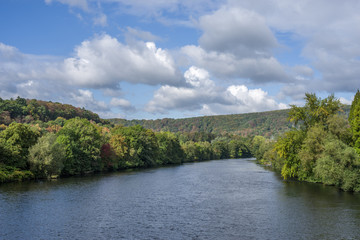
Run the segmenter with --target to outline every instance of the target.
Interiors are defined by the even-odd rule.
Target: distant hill
[[[103,122],[97,114],[83,108],[78,108],[68,104],[63,104],[56,102],[42,101],[34,99],[25,99],[19,97],[15,99],[4,100],[0,98],[0,124],[4,124],[7,125],[14,121],[24,123],[28,123],[36,121],[40,121],[45,122],[49,121],[54,120],[59,117],[67,119],[78,117],[85,118],[97,122]]]
[[[111,123],[126,126],[140,125],[152,130],[157,131],[184,132],[207,132],[215,134],[222,134],[229,133],[244,136],[248,136],[261,135],[267,137],[275,137],[289,130],[293,127],[293,124],[288,121],[289,108],[285,110],[281,110],[262,112],[241,114],[223,115],[198,117],[179,119],[172,119],[168,118],[153,120],[136,120],[114,119],[108,119]],[[344,106],[344,114],[348,115],[351,106]]]
[[[293,125],[287,120],[289,109],[285,110],[281,110],[255,113],[238,114],[228,115],[209,116],[189,118],[179,119],[171,119],[167,118],[155,120],[136,120],[114,119],[109,119],[110,122],[114,124],[120,124],[126,126],[132,126],[138,124],[155,131],[186,132],[208,132],[218,134],[230,133],[245,136],[258,135],[262,135],[267,137],[276,136],[279,134],[289,130]]]

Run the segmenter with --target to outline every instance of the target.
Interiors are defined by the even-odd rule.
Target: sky
[[[305,92],[314,93],[323,99],[333,93],[343,104],[350,104],[360,84],[360,1],[354,0],[211,0],[0,0],[0,98],[6,99],[19,97],[65,103],[88,109],[97,113],[103,118],[147,119],[176,118],[256,112],[289,108],[290,104],[303,105]]]

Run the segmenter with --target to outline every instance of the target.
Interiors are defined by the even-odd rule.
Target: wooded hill
[[[97,114],[83,108],[78,108],[68,104],[63,104],[56,102],[44,101],[33,99],[26,99],[19,97],[15,99],[4,100],[0,98],[0,124],[8,125],[14,121],[21,123],[31,123],[35,121],[47,122],[50,121],[55,120],[59,117],[67,119],[78,117],[87,119],[98,123],[103,121]]]
[[[244,136],[248,136],[261,135],[267,137],[276,136],[291,129],[292,125],[287,119],[289,110],[278,110],[276,111],[272,111],[253,113],[239,114],[227,115],[209,116],[189,118],[179,119],[172,119],[168,118],[153,120],[136,120],[114,119],[108,119],[112,123],[127,126],[140,125],[146,128],[156,131],[185,132],[208,132],[216,134],[220,134],[229,133]]]
[[[140,125],[146,128],[157,132],[161,131],[180,132],[206,132],[216,134],[223,134],[227,133],[239,135],[244,137],[260,135],[269,138],[278,136],[290,130],[295,125],[288,120],[289,109],[281,110],[250,113],[226,115],[220,115],[199,117],[178,119],[167,118],[154,120],[137,120],[115,119],[108,119],[111,123],[126,126]],[[343,110],[342,114],[348,115],[351,107],[347,105],[343,106]]]

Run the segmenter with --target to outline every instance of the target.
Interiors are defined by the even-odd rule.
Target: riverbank
[[[149,169],[155,169],[164,167],[179,166],[183,164],[189,163],[193,163],[209,161],[218,160],[224,160],[222,159],[209,159],[200,161],[198,160],[188,161],[176,164],[175,163],[155,166],[144,167],[119,169],[115,171],[113,170],[90,172],[80,174],[64,176],[55,176],[47,178],[36,178],[35,174],[28,170],[24,170],[18,169],[14,167],[8,166],[0,166],[0,184],[4,183],[19,182],[29,181],[38,179],[39,180],[48,180],[64,178],[72,177],[77,176],[89,176],[101,174],[112,173],[117,172],[121,173],[122,172],[126,172],[139,171]]]

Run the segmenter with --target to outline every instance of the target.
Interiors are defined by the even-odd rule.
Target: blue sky
[[[305,92],[316,92],[321,98],[333,93],[344,103],[349,104],[360,85],[360,30],[359,0],[342,1],[310,0],[289,1],[277,0],[244,0],[240,1],[230,0],[77,0],[1,0],[0,5],[0,97],[4,99],[20,97],[62,102],[92,110],[104,118],[116,117],[134,119],[178,118],[209,115],[244,113],[288,108],[290,104],[302,105]]]

